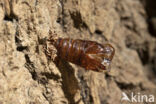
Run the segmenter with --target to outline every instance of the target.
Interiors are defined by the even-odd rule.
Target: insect
[[[110,44],[106,44],[102,45],[94,41],[85,40],[75,39],[63,38],[59,38],[55,40],[49,39],[50,44],[52,44],[56,47],[57,51],[57,57],[60,59],[65,60],[69,62],[73,63],[82,67],[86,69],[87,70],[91,70],[100,72],[101,71],[105,71],[110,69],[110,67],[111,61],[115,53],[115,49]]]

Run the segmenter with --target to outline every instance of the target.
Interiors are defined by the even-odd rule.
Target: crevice
[[[17,33],[18,33],[16,29],[15,41],[16,44],[21,42],[22,41],[18,38]]]
[[[67,27],[68,26],[66,26],[68,21],[67,17],[71,16],[69,17],[72,19],[74,27],[77,29],[83,29],[81,28],[87,29],[88,29],[88,28],[87,24],[83,21],[81,14],[79,11],[71,11],[65,8],[65,3],[68,1],[64,0],[59,0],[61,5],[61,10],[60,17],[59,15],[56,22],[62,25],[63,30],[66,31]],[[90,30],[89,31],[90,33]]]
[[[81,27],[87,29],[88,27],[86,23],[82,20],[82,16],[81,16],[80,12],[76,11],[77,12],[70,12],[70,15],[73,21],[74,25],[75,28],[80,29]]]
[[[26,46],[19,46],[15,49],[18,51],[21,51],[28,50],[28,47]]]
[[[33,61],[32,63],[28,55],[29,54],[25,54],[25,57],[26,61],[25,66],[28,70],[32,76],[32,79],[36,81],[41,84],[46,85],[48,82],[48,80],[46,76],[39,76],[36,71],[36,66],[35,68]]]
[[[4,20],[7,21],[13,21],[14,18],[8,17],[10,16],[5,15]]]
[[[49,100],[46,95],[47,94],[43,93],[42,94],[47,101],[49,102]]]
[[[56,21],[56,22],[60,24],[61,22],[61,18],[59,16]]]
[[[146,13],[147,11],[148,18],[147,16],[148,29],[151,35],[152,36],[156,37],[156,1],[154,0],[145,0],[145,4],[144,2]]]
[[[76,102],[74,99],[74,97],[78,90],[80,90],[79,87],[78,82],[75,76],[74,70],[70,65],[68,62],[62,60],[59,60],[58,64],[57,62],[57,66],[60,70],[62,77],[62,88],[64,92],[65,96],[68,100],[70,104],[76,104],[80,101]]]
[[[14,5],[13,2],[15,1],[6,0],[2,0],[4,1],[4,5],[3,3],[5,14],[4,21],[9,21],[13,22],[14,20],[18,21],[18,17],[17,16],[14,12],[13,10],[14,8],[13,9]]]
[[[149,33],[152,34],[150,35],[156,37],[156,16],[154,21],[154,19],[152,20],[153,19],[147,20]]]
[[[148,46],[145,50],[145,48],[141,49],[137,49],[138,54],[141,60],[143,65],[145,65],[149,63],[149,57]]]
[[[41,75],[46,76],[47,79],[52,79],[56,81],[59,81],[57,80],[61,78],[59,76],[54,74],[55,73],[42,72],[41,71]]]
[[[102,35],[102,31],[100,30],[95,30],[95,33],[99,35]]]
[[[136,50],[143,65],[149,64],[150,60],[150,58],[149,53],[150,55],[149,50],[149,42],[147,41],[141,42],[143,43],[139,43],[138,44],[137,39],[134,38],[140,38],[138,37],[133,37],[129,35],[130,36],[127,36],[125,41],[126,47],[131,49]]]
[[[151,65],[152,69],[156,76],[156,54],[151,61]],[[156,50],[155,51],[156,53]]]
[[[16,17],[15,15],[11,13],[12,14],[8,15],[6,14],[4,18],[5,21],[9,21],[13,22],[14,20],[18,21],[17,15]]]
[[[56,20],[58,21],[60,19],[59,23],[61,23],[63,27],[63,29],[65,24],[64,17],[65,19],[64,6],[64,2],[67,2],[64,0],[59,0],[61,7],[61,15],[63,15]]]
[[[136,86],[131,83],[128,84],[119,82],[116,81],[116,83],[121,90],[132,90],[136,88]]]
[[[81,94],[82,100],[84,104],[93,104],[93,98],[90,92],[90,89],[88,85],[86,80],[84,80],[84,76],[82,74],[80,77],[79,75],[80,82],[81,86],[80,84],[81,88],[80,87],[81,90]]]
[[[26,61],[25,66],[29,71],[31,74],[33,79],[36,80],[37,80],[37,74],[35,70],[35,66],[34,66],[33,62],[31,62],[29,57],[26,53],[25,57]]]
[[[22,46],[21,42],[22,42],[18,37],[19,34],[17,28],[19,27],[16,27],[16,28],[15,41],[16,47],[17,45],[16,50],[21,52],[25,50],[28,51],[28,49],[29,51],[28,46]]]
[[[45,45],[47,40],[47,38],[41,38],[41,40],[38,36],[38,41],[40,45]]]

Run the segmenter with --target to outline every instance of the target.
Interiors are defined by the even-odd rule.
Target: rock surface
[[[156,39],[154,32],[151,33],[149,29],[149,24],[147,20],[149,16],[149,11],[146,11],[146,1],[142,2],[140,0],[68,0],[0,0],[0,7],[0,97],[0,104],[121,104],[122,91],[130,95],[132,91],[137,94],[139,93],[149,95],[153,95],[156,97]],[[50,36],[49,32],[54,32],[58,35],[55,37],[67,37],[77,39],[83,39],[96,41],[100,43],[104,43],[109,42],[115,47],[116,51],[114,59],[113,59],[111,71],[107,73],[101,73],[90,71],[85,71],[85,69],[67,62],[60,62],[58,67],[56,66],[52,59],[48,59],[45,53],[45,40]],[[155,17],[151,17],[153,22],[155,25]],[[52,55],[53,59],[56,55],[55,53]],[[140,104],[145,104],[144,102],[140,102]]]

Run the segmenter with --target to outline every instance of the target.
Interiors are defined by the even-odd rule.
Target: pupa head
[[[90,58],[91,58],[97,63],[96,66],[96,70],[99,71],[109,71],[111,67],[111,62],[115,53],[115,50],[112,45],[108,44],[104,44],[103,46],[100,46],[96,52],[96,53],[89,54]]]

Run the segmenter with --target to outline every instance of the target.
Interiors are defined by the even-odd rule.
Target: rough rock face
[[[0,104],[121,104],[122,91],[129,95],[133,92],[143,94],[156,96],[156,40],[155,33],[151,32],[148,20],[149,16],[152,21],[153,25],[152,31],[156,31],[154,28],[155,19],[148,14],[152,12],[152,9],[146,9],[149,7],[149,3],[145,1],[141,3],[141,0],[0,0],[0,76]],[[112,70],[107,73],[100,73],[86,70],[80,67],[60,60],[59,65],[56,66],[52,58],[50,61],[46,55],[45,48],[45,44],[50,32],[58,34],[56,37],[67,37],[77,39],[83,39],[96,41],[100,43],[104,43],[109,42],[116,48],[116,53],[112,63]],[[57,55],[55,53],[51,56],[53,58]],[[145,104],[145,102],[140,102],[140,104]]]

